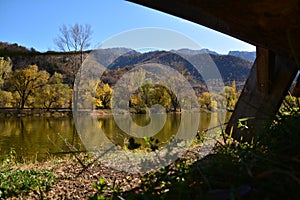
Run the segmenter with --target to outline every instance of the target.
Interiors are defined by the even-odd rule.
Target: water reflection
[[[84,116],[81,120],[83,124],[80,128],[80,136],[76,133],[73,117],[62,117],[58,118],[44,117],[38,117],[2,118],[0,121],[0,157],[9,152],[10,148],[14,148],[19,156],[25,159],[34,159],[41,160],[52,154],[58,154],[71,151],[66,143],[70,144],[80,151],[99,149],[99,140],[104,148],[112,143],[119,147],[123,147],[127,144],[130,137],[134,138],[136,142],[145,145],[145,141],[143,137],[128,135],[117,126],[112,116],[107,116],[103,117],[96,117],[95,120],[84,120]],[[192,117],[185,119],[190,123],[184,123],[184,126],[179,126],[183,117],[179,114],[167,114],[166,118],[166,122],[162,128],[152,137],[159,140],[159,146],[162,147],[168,144],[176,135],[179,129],[184,133],[181,137],[187,137],[190,132],[192,132],[191,128],[197,120]],[[199,119],[198,130],[198,134],[210,127],[217,126],[219,122],[220,113],[203,113],[198,114]],[[131,115],[133,121],[140,126],[144,126],[150,123],[148,115]],[[102,130],[102,135],[98,132]]]
[[[179,114],[168,114],[166,120],[166,122],[162,128],[162,129],[157,132],[150,132],[154,129],[149,130],[150,134],[143,134],[140,136],[136,136],[136,137],[130,134],[128,134],[119,128],[116,123],[113,119],[113,116],[110,117],[105,119],[101,118],[98,118],[99,123],[102,124],[102,128],[106,137],[113,143],[122,147],[124,147],[124,141],[127,141],[130,137],[134,137],[135,142],[139,143],[143,145],[145,143],[144,139],[144,135],[151,135],[154,133],[153,138],[159,140],[161,146],[169,142],[171,138],[175,136],[178,131],[179,126],[180,124],[181,118]],[[137,115],[133,115],[133,121],[137,122],[137,124],[141,125],[145,125],[149,124],[149,116],[141,114],[135,114]],[[134,127],[130,128],[129,129],[134,132],[136,131]],[[158,115],[153,119],[160,119],[160,115]],[[122,116],[125,118],[131,116]],[[131,124],[125,124],[130,127]],[[124,120],[125,123],[128,121]],[[152,124],[155,125],[155,122]]]
[[[46,117],[12,117],[8,118],[2,118],[0,122],[0,156],[9,153],[10,148],[14,148],[19,158],[23,158],[33,160],[41,160],[47,157],[52,153],[61,153],[70,151],[66,143],[68,143],[72,145],[79,150],[85,150],[77,133],[75,130],[73,119],[69,117],[54,118]]]

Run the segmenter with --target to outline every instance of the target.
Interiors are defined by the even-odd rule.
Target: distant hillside
[[[229,51],[228,55],[239,57],[245,59],[249,61],[254,62],[256,58],[256,52],[254,51],[255,52],[239,51]]]
[[[45,70],[51,74],[54,74],[55,71],[64,75],[64,82],[70,84],[72,87],[74,79],[74,72],[72,67],[73,63],[71,61],[78,57],[80,53],[68,52],[60,52],[50,51],[43,53],[33,50],[34,49],[28,50],[27,48],[20,46],[16,44],[12,44],[0,42],[0,57],[10,57],[12,61],[13,66],[13,70],[22,69],[30,65],[36,64],[40,70]],[[98,56],[106,59],[107,65],[112,62],[115,58],[130,50],[123,48],[115,48],[113,49],[107,49],[104,51],[97,51]],[[92,50],[84,51],[84,57],[88,56],[91,51]]]
[[[34,49],[28,50],[26,47],[20,46],[19,45],[15,43],[16,44],[11,44],[4,42],[0,42],[0,53],[1,55],[6,54],[11,54],[9,55],[16,54],[29,54],[33,52],[37,52]]]
[[[133,66],[140,63],[158,63],[170,66],[178,71],[187,73],[195,79],[195,81],[202,81],[197,71],[190,62],[191,61],[198,64],[196,65],[201,66],[201,63],[205,58],[203,54],[195,54],[189,55],[189,61],[178,54],[170,52],[162,51],[155,51],[142,54],[140,53],[131,54],[127,55],[127,54],[121,56],[114,61],[109,67],[109,69],[113,70],[119,67],[122,68],[128,66]],[[234,80],[238,82],[243,82],[247,79],[250,69],[252,65],[252,62],[246,60],[238,57],[226,55],[210,55],[219,70],[224,81],[230,83]]]
[[[253,62],[251,62],[241,58],[229,55],[220,55],[214,52],[207,50],[196,50],[182,49],[175,51],[158,51],[143,53],[124,48],[114,48],[112,49],[108,49],[93,51],[93,55],[98,59],[101,59],[101,63],[109,68],[109,71],[104,78],[106,82],[113,84],[125,73],[137,64],[144,63],[160,63],[172,67],[184,75],[191,83],[203,83],[202,77],[189,61],[189,60],[200,66],[205,55],[204,52],[210,52],[211,59],[214,61],[220,72],[224,81],[229,84],[234,80],[238,82],[244,82],[248,75]],[[0,41],[0,56],[9,57],[12,59],[13,65],[13,70],[25,68],[29,65],[34,64],[38,65],[39,69],[48,71],[51,74],[58,72],[64,74],[66,83],[72,84],[74,80],[74,72],[72,72],[72,64],[71,60],[77,55],[72,52],[55,52],[51,51],[43,53],[38,52],[33,49],[29,50],[26,48],[15,44],[1,43]],[[86,51],[84,56],[86,56],[92,51]],[[183,57],[187,57],[190,59],[187,60]]]
[[[187,55],[191,55],[204,54],[204,53],[212,55],[222,55],[214,51],[212,51],[208,49],[194,50],[183,48],[184,49],[175,50],[171,50],[171,52],[181,54]],[[251,52],[245,51],[229,51],[228,55],[237,57],[245,59],[251,62],[254,62],[256,58],[256,53],[255,51]]]
[[[224,81],[225,82],[231,82],[234,80],[237,82],[245,82],[248,76],[253,63],[247,60],[238,57],[227,55],[222,55],[218,56],[210,55],[217,66],[221,74]]]

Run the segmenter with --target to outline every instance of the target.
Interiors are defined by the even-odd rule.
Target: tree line
[[[38,65],[30,65],[23,69],[19,69],[12,71],[12,64],[9,58],[0,57],[0,107],[4,108],[43,108],[47,109],[54,108],[71,108],[72,96],[73,89],[67,84],[63,82],[63,75],[56,72],[51,75],[44,70],[39,70]],[[146,113],[147,109],[156,104],[159,104],[166,108],[167,111],[179,111],[182,104],[178,99],[174,92],[177,88],[171,88],[158,84],[153,84],[151,79],[147,76],[145,71],[139,69],[133,76],[132,80],[146,83],[130,94],[129,106],[132,112],[139,113]],[[196,95],[200,108],[213,111],[226,108],[232,110],[237,100],[238,93],[234,81],[231,86],[225,86],[223,94],[210,93],[206,91]],[[90,109],[111,109],[112,95],[114,90],[113,86],[103,82],[102,80],[98,80],[95,90],[88,93],[80,93],[79,98],[84,102],[88,101],[91,105]],[[127,82],[126,87],[132,87],[134,86]],[[225,93],[226,101],[222,103],[221,99],[224,98]],[[178,85],[179,80],[173,80]],[[120,101],[123,99],[115,99],[115,101]]]
[[[70,103],[71,89],[68,85],[63,83],[63,75],[55,72],[52,76],[44,70],[39,70],[37,65],[30,65],[23,69],[19,69],[12,71],[12,67],[11,60],[7,58],[0,57],[0,67],[1,71],[0,88],[0,107],[8,107],[24,109],[25,108],[43,108],[47,109],[61,107],[66,108],[70,107]]]

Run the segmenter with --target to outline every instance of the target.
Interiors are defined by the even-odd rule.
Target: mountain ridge
[[[169,65],[180,72],[187,71],[192,78],[199,81],[199,75],[197,71],[188,60],[193,60],[194,64],[198,62],[199,66],[201,65],[200,61],[204,55],[209,55],[216,65],[221,74],[225,84],[229,84],[233,81],[244,82],[248,76],[251,67],[253,63],[242,58],[231,55],[222,55],[206,49],[198,50],[183,49],[167,51],[152,51],[143,53],[124,48],[114,48],[110,49],[100,50],[94,51],[90,50],[83,52],[86,57],[89,53],[94,52],[99,53],[100,56],[107,56],[106,63],[107,68],[113,71],[110,75],[112,76],[111,80],[116,79],[122,75],[122,74],[114,72],[119,68],[132,67],[139,63],[149,63],[149,62]],[[34,64],[38,65],[40,70],[45,70],[52,74],[55,72],[63,73],[65,77],[65,81],[71,85],[73,80],[72,75],[70,70],[71,66],[70,60],[72,56],[76,56],[75,52],[56,52],[50,51],[43,53],[36,51],[33,49],[28,50],[27,48],[15,44],[1,43],[0,41],[0,56],[7,56],[11,58],[13,66],[13,70],[17,69],[21,69],[29,65]]]
[[[228,55],[230,55],[238,57],[243,58],[252,62],[254,62],[256,58],[256,52],[254,51],[250,52],[246,51],[229,51]]]

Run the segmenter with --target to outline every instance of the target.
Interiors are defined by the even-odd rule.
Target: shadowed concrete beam
[[[254,133],[259,133],[264,128],[270,126],[281,104],[284,97],[287,93],[297,73],[297,68],[292,59],[274,54],[270,51],[266,49],[258,48],[257,55],[257,59],[252,68],[249,76],[235,108],[226,130],[229,134],[232,128],[233,132],[233,137],[236,139],[251,142]],[[240,129],[237,127],[240,119],[244,119],[248,118],[250,119],[246,122],[248,128]]]
[[[257,86],[259,91],[266,94],[270,92],[272,76],[273,74],[273,68],[275,60],[275,54],[271,51],[267,49],[263,48],[257,47],[256,54],[257,54],[256,58],[257,72]]]

